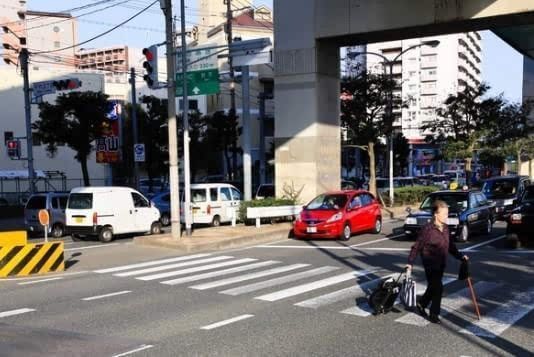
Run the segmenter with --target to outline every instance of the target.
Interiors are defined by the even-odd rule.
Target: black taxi
[[[493,205],[487,199],[483,193],[477,190],[446,190],[444,191],[438,191],[428,195],[423,201],[418,211],[414,211],[407,209],[408,214],[403,227],[405,235],[412,238],[416,238],[421,228],[432,219],[432,215],[431,211],[433,204],[437,199],[446,202],[449,207],[449,211],[448,226],[451,237],[459,241],[466,242],[473,233],[491,234],[494,222]]]
[[[518,239],[523,244],[525,244],[527,240],[534,240],[534,185],[531,185],[526,188],[524,193],[519,199],[516,207],[512,210],[507,222],[507,239]]]

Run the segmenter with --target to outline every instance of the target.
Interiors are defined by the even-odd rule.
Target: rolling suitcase
[[[391,310],[400,292],[402,285],[400,281],[401,277],[405,274],[402,271],[396,279],[391,277],[383,280],[378,286],[371,294],[368,301],[370,306],[374,311],[374,315],[385,314]]]

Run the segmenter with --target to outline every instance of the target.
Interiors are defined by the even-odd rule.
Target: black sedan
[[[409,214],[405,221],[404,228],[405,235],[416,238],[420,229],[432,219],[431,211],[433,203],[437,200],[441,200],[447,203],[449,207],[449,211],[448,226],[451,237],[459,241],[463,242],[467,241],[470,235],[476,232],[486,234],[491,234],[494,221],[493,212],[493,208],[484,195],[479,191],[470,190],[458,191],[447,190],[435,192],[429,195],[424,199],[419,211],[413,212],[408,209]]]
[[[527,243],[527,239],[534,240],[534,185],[532,185],[527,187],[524,193],[520,198],[517,206],[511,213],[507,222],[507,238],[510,240],[515,240],[519,241],[523,244]]]
[[[499,177],[494,177],[484,180],[482,191],[489,200],[495,202],[496,219],[507,221],[511,212],[517,205],[519,199],[523,194],[526,188],[530,183],[528,176],[501,176]]]

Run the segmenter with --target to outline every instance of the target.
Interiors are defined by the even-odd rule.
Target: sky
[[[482,79],[492,87],[490,94],[494,95],[502,93],[510,101],[521,101],[522,94],[523,58],[520,54],[501,40],[490,31],[482,31],[483,58]],[[84,46],[86,48],[100,47],[123,44],[136,48],[142,48],[154,43],[162,42],[164,38],[164,19],[158,2],[146,12],[135,18],[123,27]],[[84,15],[79,18],[79,40],[83,41],[107,30],[130,17],[151,3],[151,0],[116,0],[109,3],[119,5],[97,13]],[[32,10],[47,11],[61,11],[96,2],[88,0],[27,0],[28,8]],[[185,10],[187,26],[194,24],[200,12],[196,0],[185,0],[186,12]],[[87,9],[73,12],[75,16],[87,13],[108,5],[108,4]],[[272,8],[272,0],[254,0],[254,6],[265,5]],[[179,16],[179,0],[173,0],[174,14]],[[240,0],[233,0],[238,5]]]

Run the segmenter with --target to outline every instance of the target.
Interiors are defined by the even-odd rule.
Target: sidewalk
[[[191,237],[182,236],[179,240],[172,239],[170,234],[165,234],[154,236],[142,236],[134,238],[134,243],[138,245],[143,245],[161,247],[173,249],[186,253],[205,251],[210,251],[235,248],[251,245],[281,240],[288,238],[292,227],[292,223],[281,223],[277,224],[264,224],[259,228],[252,226],[238,225],[235,227],[229,226],[225,226],[214,228],[202,228],[194,230]]]

